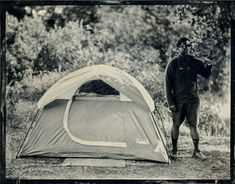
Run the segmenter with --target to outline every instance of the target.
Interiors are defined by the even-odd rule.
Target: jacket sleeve
[[[174,105],[175,107],[174,98],[173,90],[174,82],[174,72],[172,62],[170,61],[167,65],[165,72],[165,93],[168,104],[169,107]]]
[[[203,61],[199,59],[195,59],[197,63],[198,67],[197,69],[197,73],[206,78],[208,78],[211,74],[212,65],[211,64],[209,65],[204,64],[204,63]]]

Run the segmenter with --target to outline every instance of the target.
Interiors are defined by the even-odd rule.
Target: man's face
[[[180,53],[185,54],[191,53],[192,51],[192,45],[190,41],[188,40],[184,42],[179,49]]]

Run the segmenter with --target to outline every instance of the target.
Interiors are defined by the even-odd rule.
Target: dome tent
[[[103,158],[126,159],[134,159],[151,160],[163,162],[170,162],[165,145],[165,141],[160,129],[155,119],[153,112],[155,110],[154,101],[146,90],[136,79],[120,69],[105,65],[93,65],[74,71],[57,82],[45,93],[37,103],[38,111],[31,126],[19,151],[16,157],[31,156],[64,157],[83,157]],[[102,81],[102,85],[106,85],[118,92],[114,94],[99,94],[86,92],[84,85],[91,85],[91,82]]]

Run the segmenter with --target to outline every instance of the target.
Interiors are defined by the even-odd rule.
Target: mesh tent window
[[[77,96],[82,96],[87,94],[102,95],[120,95],[118,91],[103,81],[101,80],[92,80],[82,85],[78,91],[76,95]]]

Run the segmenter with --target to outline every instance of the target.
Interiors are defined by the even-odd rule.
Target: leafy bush
[[[164,76],[162,72],[160,70],[158,65],[154,66],[156,67],[146,65],[145,66],[140,73],[138,73],[135,77],[143,84],[147,91],[148,91],[155,102],[156,103],[164,103],[165,107],[166,105],[164,88]]]
[[[103,35],[105,35],[105,40],[104,40],[107,45],[114,47],[118,44],[133,45],[138,44],[142,44],[145,38],[144,34],[146,34],[150,28],[150,27],[146,22],[144,18],[145,18],[145,11],[142,10],[140,6],[124,6],[117,11],[113,11],[117,8],[115,7],[103,6],[97,10],[97,14],[99,19],[99,21],[96,25],[96,29]]]
[[[205,133],[206,135],[215,136],[228,136],[230,133],[230,128],[229,126],[230,122],[226,121],[226,118],[222,117],[220,112],[222,111],[224,107],[222,99],[217,97],[217,99],[216,103],[214,100],[216,97],[214,96],[212,97],[213,101],[207,98],[211,95],[210,94],[206,94],[202,97],[201,102],[201,104],[199,125],[199,129]],[[229,112],[227,112],[226,113],[229,117]],[[228,109],[227,109],[228,111],[230,110]]]
[[[200,57],[207,57],[212,60],[215,65],[212,74],[211,80],[198,79],[202,92],[208,90],[208,85],[213,95],[227,96],[227,92],[229,88],[229,60],[230,56],[229,41],[229,26],[224,7],[214,6],[135,6],[111,6],[91,7],[88,12],[88,16],[83,15],[81,7],[61,7],[56,8],[50,7],[31,7],[31,16],[26,16],[20,21],[12,16],[7,14],[7,21],[6,28],[7,42],[8,100],[12,108],[21,99],[32,101],[36,102],[49,87],[67,73],[86,66],[97,64],[105,64],[114,66],[123,70],[130,74],[139,80],[151,95],[157,105],[161,107],[160,112],[163,116],[164,121],[168,122],[167,126],[169,131],[171,124],[170,113],[167,108],[167,104],[164,96],[164,69],[168,60],[166,54],[169,46],[177,40],[179,36],[187,36],[195,41],[194,46],[195,53]],[[202,100],[202,114],[199,126],[201,130],[213,135],[222,134],[227,135],[227,128],[221,121],[215,112],[212,104],[211,106]],[[53,26],[49,25],[50,20],[54,20]],[[188,134],[186,126],[184,133]]]
[[[185,6],[111,6],[91,7],[85,7],[88,11],[86,17],[81,8],[72,6],[46,7],[31,7],[31,17],[26,16],[20,21],[10,15],[7,15],[7,36],[8,50],[7,57],[9,82],[22,79],[26,70],[31,70],[37,74],[40,71],[53,71],[59,68],[66,70],[71,67],[76,69],[88,65],[101,63],[110,64],[113,58],[109,56],[121,55],[122,59],[127,60],[125,64],[127,70],[131,71],[134,75],[139,72],[139,64],[142,67],[148,62],[159,65],[164,68],[167,62],[166,53],[169,45],[174,43],[179,36],[188,36],[195,42],[194,47],[195,53],[200,57],[207,57],[212,60],[215,64],[210,85],[211,90],[222,95],[221,85],[226,87],[228,75],[227,65],[229,58],[229,21],[226,17],[226,8],[217,6]],[[56,14],[64,19],[64,26],[55,26],[51,29],[46,28],[50,25],[44,24],[44,17],[57,21]],[[209,82],[203,82],[206,80],[200,80],[201,85],[203,90],[207,89]],[[121,67],[124,63],[114,63]],[[106,59],[107,55],[109,60]]]
[[[58,66],[59,66],[64,70],[72,69],[76,69],[89,65],[93,62],[97,62],[98,63],[102,54],[99,50],[99,48],[95,46],[93,41],[92,40],[92,36],[90,32],[85,28],[81,25],[79,25],[79,22],[70,22],[63,28],[58,28],[54,30],[51,31],[48,37],[48,48],[49,48],[48,63],[52,61],[49,59],[51,55],[54,56]]]
[[[7,59],[8,81],[10,83],[16,81],[20,81],[24,75],[27,70],[32,70],[33,66],[34,66],[34,62],[37,58],[46,40],[47,35],[45,27],[42,22],[41,18],[37,17],[31,18],[26,16],[23,20],[19,22],[11,15],[7,15],[6,25],[7,39],[13,44],[9,44],[7,48],[7,54],[6,61]]]
[[[56,82],[64,76],[64,73],[55,72],[51,72],[49,73],[35,76],[31,75],[28,75],[21,81],[22,85],[22,87],[24,90],[23,98],[32,101],[38,101],[41,96]]]

